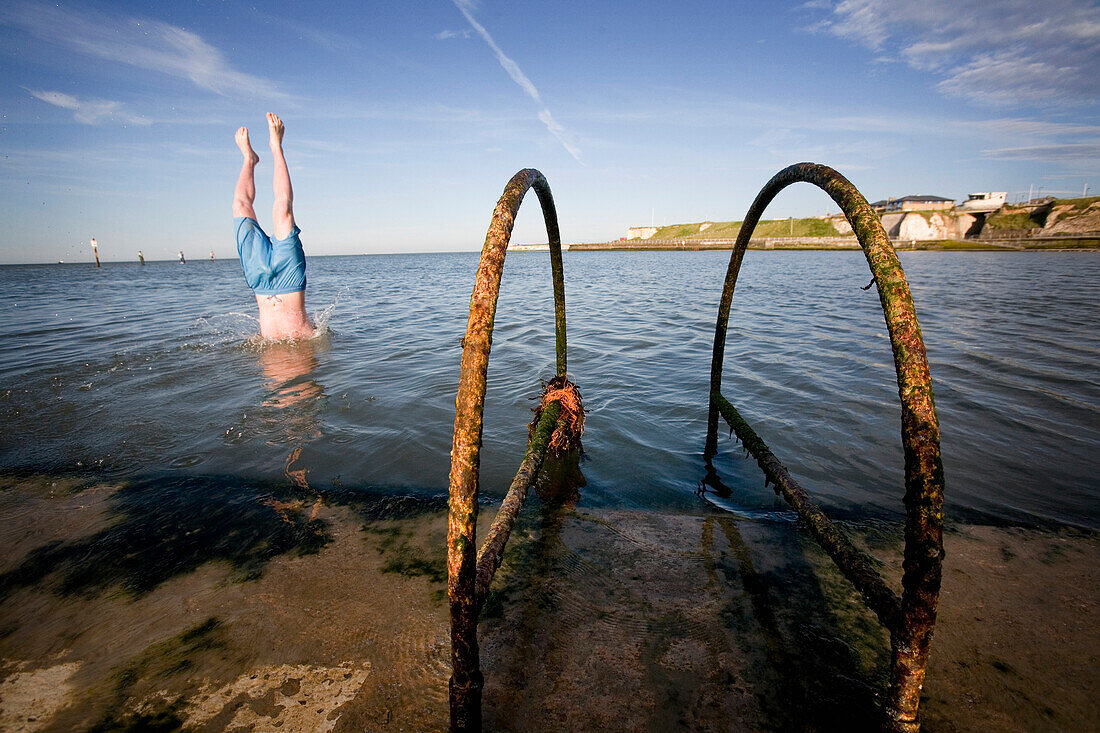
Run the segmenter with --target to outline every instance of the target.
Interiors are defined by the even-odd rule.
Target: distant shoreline
[[[996,242],[945,240],[892,243],[897,251],[984,252],[1055,252],[1100,251],[1100,237],[1069,238],[1052,239],[1002,240]],[[681,244],[640,244],[646,240],[633,240],[628,242],[583,243],[562,244],[563,251],[582,252],[646,252],[732,251],[733,242],[714,243],[686,240]],[[751,240],[748,249],[759,251],[777,251],[790,252],[807,251],[844,252],[859,251],[858,243],[832,244],[817,244],[806,241],[811,238],[795,238],[800,240],[800,244],[785,244],[777,241],[768,246],[756,240]],[[413,252],[372,252],[329,254],[309,254],[307,258],[362,256],[419,255],[474,253],[479,249]],[[0,267],[50,266],[54,265],[95,267],[94,261],[75,260],[66,262],[0,263]],[[550,250],[547,244],[520,244],[508,246],[509,252],[544,252]],[[135,260],[103,260],[103,266],[118,265],[139,265]],[[146,260],[147,265],[179,264],[175,259]],[[217,262],[235,262],[236,258],[217,258]],[[195,260],[198,265],[210,260]]]
[[[897,251],[998,251],[1009,252],[1032,251],[1100,251],[1100,237],[1060,237],[1046,239],[964,240],[900,241],[891,242]],[[687,239],[655,242],[644,240],[632,240],[611,242],[563,244],[562,250],[580,252],[607,251],[731,251],[735,240],[703,241]],[[765,240],[750,240],[748,249],[766,251],[856,251],[860,249],[856,239],[827,237],[819,238],[798,237],[786,242],[781,238],[769,238]],[[512,251],[547,251],[550,247],[545,244],[533,245],[514,245],[508,248]]]

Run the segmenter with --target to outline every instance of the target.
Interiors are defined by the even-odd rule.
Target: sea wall
[[[705,239],[684,238],[676,239],[621,240],[609,242],[569,244],[570,251],[597,250],[681,250],[686,251],[709,250],[731,250],[736,242],[736,238],[721,238]],[[859,246],[855,236],[819,237],[752,237],[748,246],[753,249],[853,249]]]

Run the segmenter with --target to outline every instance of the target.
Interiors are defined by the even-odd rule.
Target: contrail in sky
[[[538,116],[550,132],[563,146],[577,162],[583,164],[580,158],[580,151],[565,138],[565,129],[553,119],[552,115],[541,99],[537,89],[527,76],[523,73],[518,64],[504,53],[484,27],[476,21],[470,12],[473,6],[471,0],[452,0],[453,2],[476,32],[481,36],[496,55],[500,64],[513,80],[537,103],[541,106]]]

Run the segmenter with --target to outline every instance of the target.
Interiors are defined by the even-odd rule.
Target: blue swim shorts
[[[306,290],[306,266],[303,248],[299,238],[300,229],[295,225],[289,236],[284,239],[272,241],[252,217],[236,217],[234,221],[238,251],[247,285],[257,294],[266,296],[286,294]]]

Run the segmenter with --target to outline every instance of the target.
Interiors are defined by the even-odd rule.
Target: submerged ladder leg
[[[717,452],[717,422],[721,413],[759,463],[768,478],[809,525],[814,536],[856,587],[890,632],[893,655],[889,691],[883,710],[883,730],[913,733],[919,729],[918,706],[928,660],[941,583],[944,475],[940,456],[939,429],[925,347],[904,271],[877,215],[856,188],[838,172],[824,165],[800,163],[781,170],[762,188],[745,217],[731,256],[718,311],[713,345],[708,424],[704,455],[708,465]],[[905,537],[903,590],[899,599],[873,570],[864,555],[855,549],[793,479],[768,448],[721,394],[722,370],[729,313],[738,274],[750,238],[765,208],[779,191],[796,182],[809,182],[824,190],[839,205],[852,226],[874,276],[893,352],[902,411],[902,441],[905,459]]]
[[[516,214],[528,189],[534,188],[541,205],[549,241],[555,306],[556,354],[557,378],[567,383],[566,334],[564,280],[557,216],[550,188],[540,171],[524,168],[510,180],[496,206],[486,237],[474,285],[462,357],[451,458],[448,525],[448,593],[451,614],[452,674],[449,685],[451,731],[478,731],[482,728],[481,697],[484,680],[480,667],[477,633],[478,616],[492,578],[502,558],[504,546],[529,486],[533,483],[550,442],[551,427],[562,423],[561,408],[545,410],[529,441],[527,453],[480,555],[477,550],[476,525],[478,513],[479,473],[486,377],[498,296],[505,257]]]

